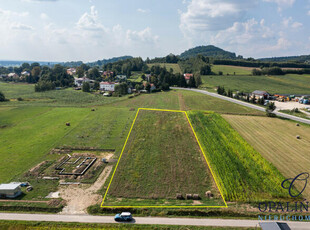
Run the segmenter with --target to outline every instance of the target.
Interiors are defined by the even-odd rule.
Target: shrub
[[[6,101],[6,99],[3,93],[0,91],[0,103],[2,101]]]

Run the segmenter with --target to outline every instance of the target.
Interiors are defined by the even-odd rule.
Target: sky
[[[9,0],[0,0],[0,60],[58,61],[82,61],[86,62],[126,55],[145,58],[161,57],[172,53],[177,55],[190,48],[200,45],[214,45],[237,54],[253,58],[310,54],[310,0],[187,0]]]

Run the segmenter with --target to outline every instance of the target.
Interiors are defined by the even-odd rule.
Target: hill
[[[109,63],[113,63],[122,60],[132,59],[134,57],[130,56],[122,56],[118,57],[114,57],[109,59],[104,59],[93,62],[89,62],[85,63],[91,67],[96,66],[101,66]],[[67,67],[75,67],[79,66],[84,63],[81,61],[75,61],[77,62],[72,61],[70,62],[66,62],[61,64]]]
[[[197,56],[199,54],[203,55],[204,56],[213,57],[221,59],[236,59],[236,54],[219,48],[212,45],[207,45],[209,46],[198,46],[194,48],[192,48],[184,52],[180,55],[180,58],[184,59]]]

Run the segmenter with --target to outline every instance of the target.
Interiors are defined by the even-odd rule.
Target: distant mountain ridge
[[[235,53],[227,51],[212,45],[208,45],[206,46],[198,46],[194,48],[192,48],[180,54],[180,58],[183,59],[189,58],[192,57],[196,57],[197,55],[201,55],[211,57],[222,59],[235,59],[237,58]]]
[[[256,60],[271,62],[295,62],[306,63],[310,63],[310,55],[302,55],[298,56],[292,56],[278,57],[264,58],[260,58]]]

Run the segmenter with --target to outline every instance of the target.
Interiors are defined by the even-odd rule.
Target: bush
[[[6,101],[6,99],[3,93],[0,91],[0,103],[2,101]]]
[[[55,84],[49,81],[39,81],[35,86],[35,92],[41,92],[50,90],[54,90],[55,88]]]
[[[19,101],[23,101],[23,98],[19,97],[16,99]]]
[[[90,84],[88,82],[84,82],[82,86],[82,91],[85,92],[90,92]]]

